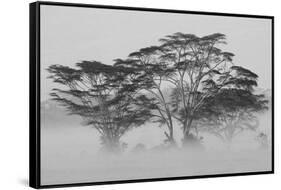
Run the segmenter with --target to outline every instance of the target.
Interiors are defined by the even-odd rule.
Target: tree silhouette
[[[192,128],[196,128],[196,126],[192,126],[193,120],[197,117],[196,114],[207,100],[207,98],[218,92],[219,88],[210,88],[204,87],[207,83],[210,87],[216,83],[217,78],[226,74],[228,68],[232,61],[233,54],[229,52],[224,52],[218,47],[226,43],[224,34],[217,33],[202,37],[198,37],[192,34],[175,33],[175,34],[166,36],[166,37],[160,40],[162,44],[161,46],[163,55],[161,57],[163,61],[176,71],[176,77],[171,78],[175,85],[171,97],[173,109],[173,113],[177,116],[173,117],[181,123],[183,129],[184,141],[191,137],[190,132]]]
[[[172,117],[171,106],[169,103],[169,97],[166,96],[164,92],[165,90],[164,86],[167,85],[164,83],[169,83],[174,82],[170,80],[174,74],[174,69],[168,67],[166,63],[161,61],[160,57],[161,55],[161,48],[156,46],[150,46],[152,47],[143,48],[138,51],[134,52],[130,54],[128,59],[124,60],[120,59],[116,59],[115,66],[123,66],[124,70],[129,69],[133,70],[134,79],[132,81],[138,88],[140,92],[148,95],[149,99],[144,99],[142,105],[144,107],[153,111],[151,115],[154,119],[151,121],[158,123],[160,127],[166,124],[168,131],[163,132],[166,137],[166,141],[174,145],[175,143],[173,131],[173,121]]]
[[[85,125],[93,126],[101,135],[101,140],[105,150],[113,152],[119,152],[121,148],[120,138],[129,130],[134,127],[141,125],[150,118],[150,111],[144,107],[140,107],[139,104],[147,99],[144,95],[138,95],[135,87],[131,84],[129,79],[131,71],[107,65],[94,61],[85,61],[76,64],[77,68],[72,68],[60,65],[52,65],[47,69],[51,75],[49,76],[55,83],[59,83],[62,87],[61,89],[55,88],[51,94],[53,100],[58,102],[65,107],[69,114],[73,114],[81,116]]]
[[[232,66],[230,69],[228,74],[220,77],[217,84],[207,85],[209,89],[214,88],[219,89],[216,94],[214,94],[206,99],[205,103],[197,114],[201,116],[198,118],[200,129],[213,134],[221,139],[225,142],[230,145],[234,137],[236,136],[245,130],[256,130],[259,124],[259,122],[255,114],[268,109],[267,105],[268,103],[263,94],[254,94],[254,86],[257,86],[257,75],[249,70],[238,66]]]

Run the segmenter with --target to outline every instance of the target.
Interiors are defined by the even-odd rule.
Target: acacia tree
[[[165,91],[165,86],[169,83],[174,83],[170,80],[174,75],[174,69],[170,67],[164,62],[160,60],[161,52],[161,48],[157,46],[150,46],[150,47],[139,49],[141,50],[129,54],[129,58],[124,60],[120,59],[116,59],[115,66],[123,67],[125,71],[128,68],[135,71],[131,74],[134,76],[132,81],[138,88],[139,92],[147,95],[149,99],[143,99],[142,107],[152,110],[151,116],[153,117],[153,122],[159,123],[160,127],[166,124],[168,131],[163,132],[166,137],[166,141],[175,146],[173,119],[172,115],[171,106],[169,102],[169,97],[166,96]]]
[[[268,102],[263,94],[254,94],[254,87],[257,86],[257,75],[249,70],[238,66],[231,66],[229,74],[221,76],[216,84],[207,82],[205,88],[212,89],[219,89],[217,93],[207,98],[205,104],[201,108],[197,114],[202,117],[196,119],[200,124],[200,130],[206,131],[213,134],[221,139],[229,145],[232,143],[233,138],[245,130],[256,130],[259,124],[259,122],[255,114],[268,109],[267,104]]]
[[[220,92],[220,89],[226,85],[226,79],[229,86],[238,85],[243,82],[253,82],[239,79],[238,75],[234,75],[230,78],[231,69],[235,71],[235,67],[231,68],[233,55],[235,54],[223,51],[219,48],[226,43],[224,34],[217,33],[202,37],[199,37],[192,34],[175,33],[164,38],[160,39],[161,45],[144,48],[130,54],[128,59],[124,60],[118,59],[117,64],[123,65],[127,68],[134,68],[138,70],[135,82],[145,91],[153,97],[151,103],[157,111],[153,116],[157,119],[153,120],[167,126],[169,133],[165,133],[169,140],[174,141],[173,135],[174,119],[181,124],[183,130],[184,142],[193,137],[190,133],[192,129],[197,130],[197,125],[194,125],[194,122],[199,116],[200,111],[207,101],[209,97],[212,97]],[[163,91],[166,86],[173,89],[168,98]],[[239,70],[237,66],[236,68],[237,72]]]
[[[139,106],[139,102],[147,99],[144,95],[138,95],[134,87],[130,82],[128,73],[132,71],[122,69],[94,61],[84,61],[76,64],[77,68],[72,68],[60,65],[52,65],[47,69],[51,75],[49,76],[55,83],[59,83],[62,87],[61,89],[55,88],[51,94],[53,100],[57,101],[67,110],[69,114],[73,114],[81,116],[85,124],[93,127],[100,133],[102,143],[107,151],[119,152],[121,148],[120,138],[129,130],[134,127],[141,125],[150,118],[150,110]]]
[[[208,108],[201,108],[204,109],[208,109],[207,113],[204,118],[203,113],[205,111],[201,110],[201,118],[197,118],[199,119],[194,122],[199,126],[199,131],[206,131],[209,133],[214,135],[219,138],[224,142],[229,145],[232,143],[233,138],[242,132],[248,130],[254,131],[259,127],[259,122],[255,114],[266,109],[265,105],[266,100],[257,100],[261,98],[261,97],[242,90],[232,89],[221,90],[221,92],[215,97],[209,98],[207,103]]]
[[[224,75],[232,62],[233,53],[223,51],[219,48],[222,44],[226,44],[225,38],[224,34],[217,33],[202,37],[198,37],[192,34],[175,33],[175,34],[166,36],[166,37],[160,40],[162,53],[161,60],[175,70],[176,77],[174,76],[170,78],[175,86],[171,95],[171,99],[173,110],[173,115],[176,120],[181,123],[183,131],[184,141],[188,140],[191,136],[190,132],[192,128],[196,128],[196,126],[192,126],[194,119],[197,117],[196,114],[207,100],[207,98],[218,92],[218,89],[211,89],[203,88],[203,84],[207,82],[213,83],[219,76]]]

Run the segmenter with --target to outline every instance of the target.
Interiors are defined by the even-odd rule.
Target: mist
[[[257,131],[246,131],[234,138],[231,147],[228,146],[215,136],[203,132],[198,135],[202,137],[201,148],[183,148],[181,145],[181,128],[175,125],[175,139],[177,139],[177,148],[172,148],[166,147],[163,142],[165,138],[164,133],[165,128],[159,128],[155,123],[148,123],[140,127],[131,130],[120,140],[128,145],[121,154],[107,154],[101,151],[101,145],[99,135],[95,129],[88,126],[82,126],[80,118],[66,115],[56,107],[57,111],[49,105],[41,108],[49,118],[43,118],[41,133],[41,181],[43,185],[54,184],[91,182],[156,178],[161,178],[179,176],[191,176],[215,174],[221,174],[247,172],[266,171],[271,170],[271,148],[261,148],[259,141],[257,139],[258,132],[262,131],[268,135],[268,141],[270,142],[271,111],[267,111],[259,116],[260,125]],[[55,121],[55,117],[63,118],[64,124]],[[54,113],[52,119],[50,112]]]

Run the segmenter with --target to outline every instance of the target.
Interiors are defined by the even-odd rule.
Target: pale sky
[[[219,32],[226,35],[228,44],[221,49],[235,53],[234,63],[247,68],[253,71],[259,75],[259,87],[267,89],[271,87],[271,19],[246,18],[202,15],[150,12],[88,8],[45,5],[41,5],[41,100],[43,101],[49,98],[50,89],[56,87],[52,81],[46,78],[48,74],[45,69],[52,64],[59,64],[69,66],[73,66],[78,62],[82,60],[93,60],[100,61],[106,64],[113,64],[113,59],[120,58],[126,58],[128,54],[141,48],[159,44],[158,39],[171,34],[178,32],[194,34],[200,37],[206,35]]]

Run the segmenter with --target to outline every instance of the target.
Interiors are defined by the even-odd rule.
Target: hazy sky
[[[73,66],[78,62],[82,60],[95,60],[100,61],[106,64],[113,64],[113,59],[120,58],[125,58],[130,53],[134,51],[147,46],[159,44],[158,39],[175,32],[190,33],[201,37],[202,36],[218,32],[226,35],[228,43],[223,49],[235,53],[234,63],[248,68],[255,72],[259,75],[259,86],[262,88],[271,88],[271,20],[267,19],[245,18],[184,14],[132,11],[86,8],[58,6],[41,5],[41,95],[42,100],[48,99],[50,91],[54,86],[51,80],[45,78],[48,74],[45,69],[50,65],[55,64],[59,64]]]

